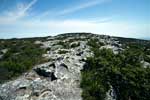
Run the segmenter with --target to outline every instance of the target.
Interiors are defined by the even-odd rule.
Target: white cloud
[[[70,8],[67,8],[59,12],[58,15],[65,15],[66,14],[75,12],[80,10],[83,9],[87,8],[100,4],[110,1],[111,0],[91,0],[85,3],[79,4],[81,5],[74,6]]]
[[[51,16],[55,17],[56,16],[61,16],[72,13],[76,12],[80,10],[95,6],[101,4],[112,1],[110,0],[88,0],[88,1],[83,3],[83,2],[77,5],[71,5],[70,7],[62,9],[59,11],[49,11],[49,10],[44,12],[44,13],[38,16],[37,15],[38,19],[42,19],[42,18],[46,17],[51,14]]]
[[[11,33],[16,33],[16,30],[18,34],[21,33],[25,36],[36,36],[51,35],[55,35],[60,33],[69,32],[90,32],[99,34],[103,34],[116,36],[129,37],[137,37],[137,38],[146,36],[149,37],[150,37],[150,34],[146,34],[149,32],[149,29],[147,25],[145,23],[145,27],[144,25],[138,25],[134,23],[120,22],[108,21],[100,23],[96,23],[95,24],[96,20],[89,20],[91,21],[83,20],[53,20],[41,21],[34,20],[30,21],[24,21],[17,23],[16,27],[20,30],[15,29],[14,30],[10,30]],[[7,29],[6,31],[8,31]]]
[[[129,37],[146,37],[144,36],[150,37],[150,31],[148,25],[149,24],[143,24],[145,25],[135,23],[122,21],[123,22],[113,21],[113,20],[112,16],[103,18],[94,18],[82,20],[55,20],[47,19],[43,20],[44,18],[45,17],[49,15],[50,11],[46,11],[46,12],[39,16],[39,18],[42,18],[42,20],[37,20],[37,18],[35,18],[29,17],[32,19],[24,20],[18,20],[24,17],[28,16],[29,12],[32,7],[37,1],[38,0],[33,0],[28,4],[21,3],[17,5],[15,10],[9,11],[8,11],[4,14],[6,15],[0,16],[0,26],[4,27],[6,28],[0,28],[0,36],[2,36],[1,33],[10,33],[15,34],[16,37],[20,36],[23,37],[28,36],[26,37],[34,36],[53,35],[66,32],[91,32],[99,34],[104,34],[116,36]],[[111,0],[89,0],[91,1],[75,6],[70,8],[66,8],[60,11],[58,11],[52,16],[59,16],[68,14],[90,7],[110,1]]]
[[[28,15],[28,10],[38,1],[36,0],[32,0],[31,2],[27,4],[23,3],[18,3],[15,8],[16,9],[14,9],[10,11],[5,11],[3,16],[2,14],[0,17],[0,23],[3,24],[10,24],[8,23],[12,24],[11,23],[18,20],[19,19],[24,17]]]

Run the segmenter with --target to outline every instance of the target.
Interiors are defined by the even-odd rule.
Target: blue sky
[[[150,0],[0,0],[0,38],[26,37],[32,37],[43,36],[56,35],[61,33],[70,32],[90,32],[98,34],[105,34],[109,35],[126,37],[141,38],[150,38]]]

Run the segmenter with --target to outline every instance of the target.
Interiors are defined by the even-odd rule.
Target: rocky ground
[[[80,88],[80,71],[82,68],[85,62],[83,60],[88,56],[90,56],[91,52],[90,54],[89,48],[86,44],[87,41],[78,41],[81,44],[78,46],[73,48],[69,48],[65,49],[63,46],[59,45],[56,44],[60,42],[61,41],[62,43],[62,40],[57,40],[58,37],[50,37],[52,38],[48,38],[46,42],[37,41],[34,43],[39,43],[43,44],[42,48],[49,48],[52,50],[48,50],[46,54],[43,54],[43,56],[49,59],[50,59],[50,61],[36,66],[30,71],[25,73],[21,76],[15,80],[6,83],[1,85],[0,88],[0,95],[2,100],[81,100],[81,94],[82,90]],[[68,38],[63,40],[64,43],[70,39]],[[73,44],[78,42],[76,41],[75,42],[69,43],[69,45]],[[63,53],[64,52],[60,53],[59,54],[60,50],[64,51],[68,51]]]
[[[47,49],[47,53],[42,55],[46,58],[50,60],[49,61],[39,65],[34,66],[33,69],[28,72],[25,73],[16,79],[0,85],[0,100],[82,100],[81,95],[82,91],[80,87],[80,82],[81,76],[80,72],[83,67],[85,63],[86,58],[92,56],[93,54],[91,50],[90,52],[90,48],[87,44],[87,41],[91,38],[97,38],[106,45],[101,48],[110,48],[116,53],[120,51],[118,50],[122,50],[121,45],[117,39],[115,38],[111,38],[108,36],[103,36],[93,35],[89,34],[81,36],[77,34],[78,35],[69,35],[66,37],[65,35],[61,35],[53,37],[47,37],[47,38],[44,42],[40,41],[35,41],[36,44],[43,44],[42,47]],[[107,100],[113,100],[113,90],[109,90],[107,94]],[[64,43],[63,45],[61,44]]]

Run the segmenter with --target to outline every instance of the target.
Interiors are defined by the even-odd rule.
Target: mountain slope
[[[7,46],[1,48],[2,53],[0,62],[1,72],[3,72],[2,68],[9,71],[6,72],[10,73],[14,66],[6,67],[1,63],[5,60],[9,60],[15,54],[20,55],[15,59],[17,60],[29,54],[25,59],[26,62],[31,61],[36,63],[30,64],[30,68],[26,63],[24,64],[20,63],[24,60],[19,61],[20,67],[17,71],[21,69],[22,71],[17,73],[18,75],[11,74],[8,82],[3,81],[5,82],[0,85],[0,98],[3,100],[83,100],[98,100],[102,99],[111,100],[148,100],[149,96],[148,92],[150,88],[149,81],[150,68],[149,70],[150,62],[150,41],[123,38],[113,37],[102,35],[98,35],[87,33],[77,33],[67,34],[63,34],[53,37],[35,38],[31,39],[7,40],[1,40],[1,44],[6,42],[11,41]],[[14,44],[14,40],[17,41],[15,44],[21,43],[17,45],[18,47],[23,46],[24,48],[16,51],[12,51],[8,58],[4,59],[6,55],[11,49],[10,45]],[[28,43],[25,47],[24,46],[29,40],[32,45],[30,47]],[[30,48],[24,53],[26,48]],[[16,74],[16,68],[15,67],[14,73]],[[12,75],[15,78],[11,78]],[[22,64],[24,66],[22,69]]]

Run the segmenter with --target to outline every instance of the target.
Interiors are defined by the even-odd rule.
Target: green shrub
[[[90,39],[87,44],[88,45],[92,47],[93,48],[99,48],[105,44],[101,42],[97,39]]]
[[[42,58],[42,54],[45,53],[45,50],[41,48],[40,49],[40,45],[34,44],[34,41],[31,41],[27,39],[28,40],[6,40],[1,44],[5,45],[5,48],[6,46],[8,50],[4,55],[0,61],[0,76],[4,76],[2,77],[0,77],[0,83],[7,81],[11,79],[20,75],[26,71],[32,68],[34,65],[44,62],[44,59]],[[4,47],[3,49],[5,49]]]
[[[64,49],[69,49],[70,47],[68,42],[63,42],[61,41],[56,44],[58,45],[62,45]]]
[[[93,40],[88,43],[92,48],[91,49],[94,53],[94,57],[91,57],[87,59],[86,64],[83,69],[81,74],[82,76],[81,84],[80,85],[83,90],[82,94],[83,100],[104,100],[106,96],[106,92],[110,89],[110,85],[112,86],[115,92],[117,97],[116,99],[119,100],[130,100],[128,99],[135,100],[149,100],[150,96],[149,92],[150,88],[150,68],[144,68],[140,62],[144,58],[148,60],[147,56],[145,56],[144,47],[140,48],[134,45],[133,47],[131,44],[130,48],[118,54],[113,54],[112,50],[108,49],[99,49],[99,46],[95,46],[97,45],[97,40]]]

